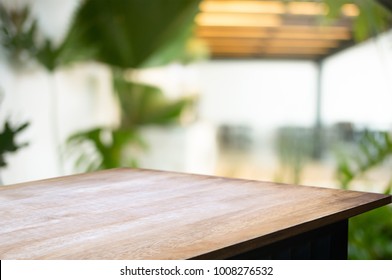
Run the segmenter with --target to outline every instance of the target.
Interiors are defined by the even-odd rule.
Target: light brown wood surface
[[[177,173],[132,169],[115,169],[105,171],[0,187],[0,259],[184,259],[201,257],[224,258],[356,215],[391,202],[391,197],[386,195],[330,189],[276,184],[272,183]]]

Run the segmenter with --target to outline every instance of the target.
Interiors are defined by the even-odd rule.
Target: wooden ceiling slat
[[[303,48],[295,48],[295,49],[288,47],[269,47],[264,50],[265,53],[284,54],[288,54],[292,53],[299,54],[324,54],[328,52],[328,49],[326,48],[309,48],[311,47]]]
[[[229,45],[232,46],[245,45],[264,46],[269,45],[267,46],[283,47],[281,46],[287,47],[291,47],[295,48],[302,47],[320,47],[335,48],[339,46],[339,40],[306,40],[298,39],[300,40],[292,39],[294,40],[280,39],[270,39],[266,40],[255,38],[235,39],[237,38],[210,38],[207,43],[208,45],[213,46],[225,46]]]
[[[217,38],[223,38],[227,37],[231,38],[235,37],[240,38],[267,38],[269,37],[269,33],[266,29],[254,28],[242,28],[244,29],[234,28],[231,29],[227,28],[220,28],[202,27],[198,27],[196,31],[196,35],[199,37],[206,38],[212,37]]]
[[[268,44],[271,46],[275,46],[276,47],[281,46],[297,48],[298,47],[318,47],[335,48],[339,46],[339,42],[336,40],[285,40],[275,39],[273,40],[269,40]]]
[[[281,31],[276,34],[272,37],[283,39],[283,38],[288,39],[309,39],[330,40],[350,40],[351,36],[347,33],[348,34],[340,33],[342,34],[335,33],[337,34],[325,33],[319,33],[299,32],[296,33],[292,32],[287,32]]]
[[[275,1],[203,1],[200,5],[200,10],[203,12],[219,12],[224,13],[222,12],[230,13],[234,12],[245,13],[256,13],[279,14],[285,14],[286,8],[283,2]]]
[[[313,54],[280,54],[250,53],[234,53],[226,52],[224,53],[216,53],[215,52],[214,57],[220,59],[240,58],[251,59],[259,58],[276,59],[306,59],[311,60],[316,59],[321,55]]]
[[[315,16],[326,15],[328,11],[328,7],[325,3],[321,3],[306,1],[294,1],[286,3],[283,1],[268,1],[246,0],[203,0],[200,5],[200,11],[207,13],[261,13],[265,14],[308,15]],[[354,4],[344,4],[341,9],[342,15],[348,17],[354,17],[359,15],[359,8]]]
[[[353,4],[343,5],[341,18],[326,25],[321,25],[320,20],[327,10],[326,4],[303,0],[288,2],[281,1],[229,0],[202,0],[200,7],[202,12],[196,18],[196,36],[204,40],[209,47],[213,57],[285,57],[322,58],[352,42],[352,26],[353,20],[358,14],[358,7]]]
[[[340,33],[327,33],[305,32],[283,32],[281,31],[276,33],[258,32],[227,33],[229,34],[220,33],[218,34],[214,32],[206,31],[197,32],[198,37],[204,39],[208,42],[209,40],[224,39],[224,38],[229,39],[237,40],[246,39],[281,39],[314,40],[350,40],[351,38],[350,34]]]
[[[289,14],[304,15],[325,15],[328,11],[327,6],[323,3],[302,2],[290,2],[292,3],[287,3],[287,11]]]
[[[282,25],[282,18],[278,16],[274,15],[262,14],[252,14],[232,13],[228,14],[224,13],[201,13],[196,16],[195,21],[200,26],[226,26],[230,27],[233,26],[256,27],[276,27]]]
[[[225,27],[210,27],[205,26],[196,28],[196,36],[207,39],[212,37],[217,38],[269,38],[276,37],[283,38],[285,37],[289,38],[320,39],[332,39],[347,40],[351,39],[351,33],[349,29],[345,27],[337,27],[333,26],[327,27],[315,27],[293,26],[283,26],[279,28],[269,28],[231,27],[233,28]]]
[[[212,47],[211,50],[215,53],[233,52],[244,53],[248,52],[255,53],[272,53],[277,54],[281,53],[286,54],[324,54],[329,51],[328,50],[327,48],[299,48],[293,49],[289,47],[266,47],[242,46],[227,46],[223,47]]]

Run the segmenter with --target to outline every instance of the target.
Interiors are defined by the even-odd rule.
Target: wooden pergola
[[[353,35],[352,28],[354,19],[359,13],[358,7],[354,4],[345,4],[341,10],[341,15],[338,19],[328,20],[325,16],[328,12],[328,8],[323,2],[315,1],[285,1],[235,0],[203,0],[200,5],[201,12],[196,16],[197,30],[197,36],[205,41],[209,47],[213,58],[287,58],[319,60],[335,52],[353,44]]]

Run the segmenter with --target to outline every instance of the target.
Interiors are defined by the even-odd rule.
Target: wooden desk
[[[347,253],[347,218],[390,203],[392,198],[387,195],[320,188],[277,184],[273,183],[136,169],[116,169],[111,170],[0,187],[0,259],[168,259],[281,258],[285,259],[294,258],[345,258]]]

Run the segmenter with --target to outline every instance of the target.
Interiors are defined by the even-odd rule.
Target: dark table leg
[[[332,259],[347,259],[348,224],[348,220],[344,220],[339,222],[322,227],[272,244],[232,257],[231,259],[246,259],[250,260],[261,259],[279,259],[283,260],[288,259],[317,259],[321,260]]]

